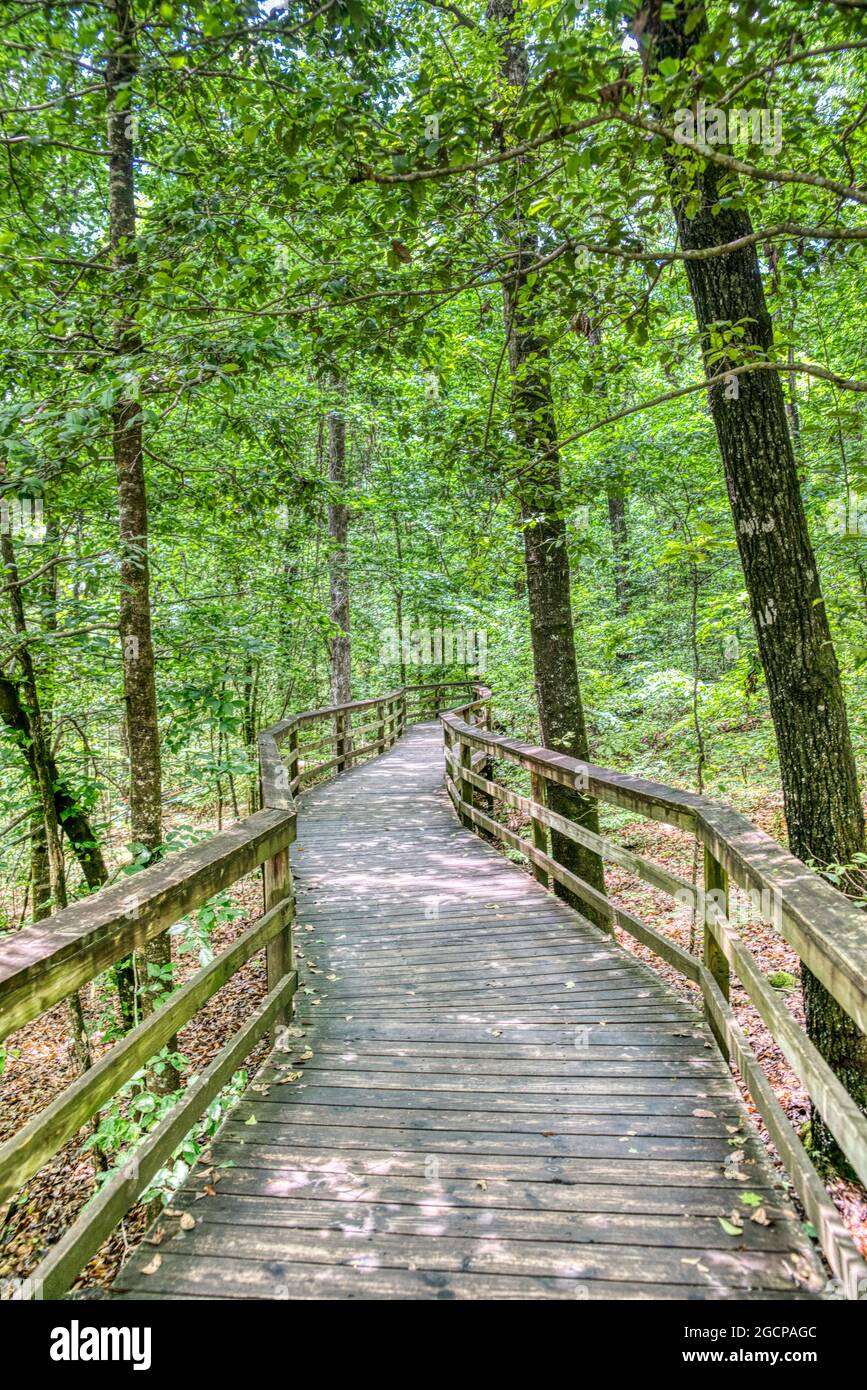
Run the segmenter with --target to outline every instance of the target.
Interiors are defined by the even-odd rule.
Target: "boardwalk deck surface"
[[[735,1086],[698,1012],[679,1000],[657,977],[458,823],[442,785],[442,738],[436,725],[414,727],[388,754],[310,792],[302,801],[294,860],[298,898],[299,994],[290,1051],[273,1053],[212,1146],[221,1177],[208,1197],[201,1177],[180,1191],[172,1209],[194,1214],[194,1230],[164,1216],[162,1243],[140,1246],[117,1279],[114,1296],[137,1298],[801,1298],[818,1296],[826,1279],[746,1115]],[[771,1224],[753,1223],[740,1196],[758,1194]],[[736,1208],[744,1212],[743,1235],[731,1236],[719,1222]]]

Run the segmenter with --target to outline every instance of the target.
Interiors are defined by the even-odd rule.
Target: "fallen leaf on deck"
[[[743,1230],[742,1226],[736,1226],[730,1221],[723,1217],[718,1217],[719,1224],[725,1233],[730,1236],[735,1237],[739,1236],[743,1234]]]

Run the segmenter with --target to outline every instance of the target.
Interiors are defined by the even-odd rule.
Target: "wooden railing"
[[[128,1161],[116,1169],[24,1285],[24,1297],[59,1298],[194,1127],[264,1035],[289,1019],[296,987],[292,927],[296,909],[288,851],[296,835],[297,795],[313,782],[387,750],[405,730],[409,718],[433,717],[449,692],[467,692],[472,680],[402,688],[381,697],[299,713],[261,732],[258,741],[262,809],[202,843],[106,888],[0,943],[0,1041],[98,977],[222,891],[261,866],[264,880],[264,912],[225,951],[204,967],[0,1147],[0,1203],[10,1198],[149,1062],[223,985],[261,949],[266,952],[267,994],[248,1019],[145,1138]]]
[[[821,1054],[792,1017],[730,920],[729,894],[732,883],[756,895],[786,941],[863,1031],[867,1031],[867,915],[737,812],[707,798],[601,768],[549,750],[493,733],[490,728],[490,691],[479,685],[471,704],[440,716],[444,732],[447,788],[460,819],[524,855],[536,877],[546,885],[555,880],[595,910],[595,914],[644,945],[699,987],[709,1025],[724,1055],[735,1063],[813,1226],[830,1267],[848,1298],[867,1298],[867,1268],[729,1006],[730,972],[734,972],[772,1037],[815,1104],[859,1178],[867,1186],[867,1121]],[[553,782],[694,834],[704,855],[704,885],[696,892],[688,881],[548,808],[544,789]],[[555,858],[547,840],[552,831],[616,864],[693,911],[704,926],[701,960],[584,881]],[[502,758],[530,773],[532,796],[525,797],[478,771]],[[517,809],[530,821],[529,841],[491,815],[495,802]],[[476,792],[484,795],[487,811],[476,805]]]

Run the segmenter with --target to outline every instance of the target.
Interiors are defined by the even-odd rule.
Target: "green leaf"
[[[726,1234],[732,1237],[737,1237],[743,1235],[743,1227],[734,1224],[726,1218],[719,1216],[718,1220],[721,1227]]]

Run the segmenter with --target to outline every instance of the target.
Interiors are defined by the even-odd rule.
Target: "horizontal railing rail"
[[[732,883],[754,894],[773,911],[773,923],[809,969],[863,1030],[867,1031],[867,915],[739,813],[705,797],[615,772],[491,731],[490,690],[477,684],[470,704],[440,715],[444,733],[447,790],[461,820],[524,855],[534,875],[547,887],[554,880],[595,910],[612,932],[619,928],[683,974],[700,989],[709,1025],[724,1055],[735,1063],[786,1169],[833,1272],[848,1298],[867,1296],[867,1268],[798,1135],[792,1127],[729,1004],[730,974],[734,973],[794,1073],[798,1076],[861,1181],[867,1184],[867,1120],[812,1042],[791,1016],[731,921],[729,898]],[[614,805],[692,832],[703,850],[704,880],[702,889],[609,839],[551,810],[546,803],[546,784],[557,783]],[[696,913],[704,928],[703,958],[697,957],[580,878],[553,856],[552,831],[616,864]],[[494,780],[491,766],[499,758],[530,772],[532,796],[524,796]],[[495,802],[519,810],[530,823],[529,841],[494,817]]]
[[[224,951],[196,973],[0,1147],[0,1203],[13,1196],[130,1081],[243,965],[264,948],[267,978],[266,997],[139,1145],[130,1159],[112,1172],[95,1196],[24,1284],[31,1297],[55,1298],[62,1295],[212,1104],[263,1037],[289,1021],[297,982],[292,933],[295,905],[289,853],[297,828],[297,796],[316,780],[342,771],[364,757],[381,755],[402,735],[410,719],[435,717],[448,694],[474,687],[470,679],[397,689],[383,696],[298,713],[262,731],[258,738],[262,809],[190,849],[177,852],[0,943],[0,1042],[98,977],[249,873],[263,869],[264,912]],[[326,758],[314,760],[317,739]],[[325,725],[325,738],[307,740]]]

